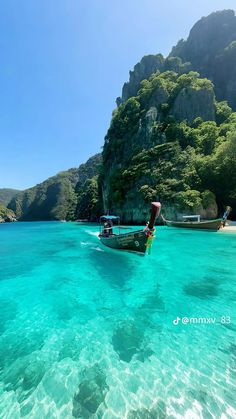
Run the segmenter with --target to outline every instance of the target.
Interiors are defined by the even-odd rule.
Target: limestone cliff
[[[180,75],[188,72],[194,70],[198,71],[202,77],[206,77],[214,83],[216,96],[218,100],[227,100],[232,108],[236,111],[236,84],[235,80],[236,58],[236,18],[234,10],[224,10],[213,13],[208,16],[201,19],[194,25],[189,34],[187,41],[182,39],[173,47],[171,52],[166,59],[160,54],[144,56],[129,74],[129,81],[124,84],[121,97],[117,98],[117,104],[118,106],[129,98],[137,95],[142,80],[147,79],[153,74],[157,72],[174,71]]]
[[[199,213],[203,218],[215,218],[227,203],[218,187],[216,179],[219,174],[214,168],[214,160],[224,148],[227,143],[230,133],[233,133],[236,126],[236,116],[225,102],[216,102],[213,84],[209,80],[200,78],[198,73],[192,72],[180,75],[172,71],[162,73],[158,72],[140,83],[140,88],[136,96],[130,98],[119,106],[114,114],[105,139],[103,154],[103,173],[101,177],[105,210],[113,211],[119,214],[123,222],[132,223],[144,223],[148,216],[149,204],[151,200],[158,200],[162,202],[165,215],[170,218],[181,219],[183,214]],[[234,199],[233,191],[230,198],[228,191],[227,200]],[[233,181],[229,179],[230,188],[233,189]]]
[[[196,89],[192,87],[188,87],[181,90],[175,100],[173,107],[172,113],[177,121],[187,120],[190,124],[198,117],[202,118],[202,120],[215,120],[215,109],[214,105],[215,97],[213,89],[206,89],[202,88]]]
[[[178,56],[183,60],[191,62],[192,68],[200,72],[201,76],[206,77],[213,81],[216,90],[216,97],[220,100],[228,100],[229,104],[236,110],[236,98],[235,94],[236,90],[235,78],[236,60],[236,18],[234,10],[223,10],[225,11],[216,12],[204,17],[193,26],[186,41],[180,40],[176,46],[171,51],[170,57]]]
[[[129,72],[129,82],[125,83],[122,90],[122,98],[118,98],[118,104],[127,100],[128,98],[136,95],[140,85],[141,81],[151,76],[151,74],[155,73],[159,70],[163,70],[164,57],[160,54],[155,55],[148,55],[143,57],[140,62],[135,65],[134,70]]]

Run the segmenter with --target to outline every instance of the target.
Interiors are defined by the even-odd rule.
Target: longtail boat
[[[174,221],[166,220],[164,219],[165,224],[169,227],[176,227],[192,229],[211,230],[215,231],[219,230],[222,226],[223,221],[223,217],[218,219],[203,221]]]
[[[144,229],[120,234],[113,234],[113,221],[119,221],[119,217],[111,215],[104,215],[100,217],[100,222],[104,223],[103,227],[100,232],[99,237],[101,242],[105,245],[111,248],[124,250],[129,251],[134,251],[145,255],[146,250],[150,250],[152,238],[154,237],[154,228],[156,217],[160,215],[161,204],[158,202],[152,202],[151,206],[150,217],[149,222]]]
[[[227,206],[224,214],[221,218],[210,220],[205,220],[201,221],[200,219],[200,215],[197,215],[183,216],[183,221],[174,221],[166,220],[163,215],[161,216],[165,224],[169,227],[176,227],[194,229],[208,230],[217,231],[221,228],[225,226],[226,221],[231,210],[231,206]]]

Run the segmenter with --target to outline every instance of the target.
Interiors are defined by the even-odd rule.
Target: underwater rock
[[[2,379],[5,385],[5,389],[8,391],[14,391],[17,396],[18,402],[21,402],[29,397],[41,381],[46,371],[44,362],[38,359],[34,360],[30,359],[30,355],[17,360],[8,368],[4,369],[2,375]]]
[[[193,282],[189,284],[185,286],[184,286],[183,290],[186,295],[190,295],[196,297],[200,299],[209,299],[209,298],[218,296],[219,292],[218,293],[218,288],[215,284],[211,283],[201,282]]]
[[[133,356],[140,351],[143,340],[144,334],[144,329],[138,328],[134,321],[125,321],[120,324],[113,333],[112,342],[114,349],[118,354],[121,360],[126,362],[130,362]]]
[[[164,403],[165,402],[158,402],[157,406],[148,410],[147,408],[142,408],[135,410],[131,410],[128,414],[128,419],[163,419],[167,418],[166,411],[166,407]]]
[[[150,309],[156,311],[160,310],[161,311],[165,310],[165,304],[163,300],[160,295],[159,289],[159,285],[157,285],[155,289],[149,294],[145,296],[145,300],[144,301],[141,305],[140,307],[146,309]]]
[[[91,417],[91,415],[95,413],[100,405],[104,400],[107,392],[109,388],[106,383],[106,376],[97,364],[91,368],[87,369],[84,374],[86,378],[79,384],[79,391],[74,395],[73,402],[73,409],[72,413],[73,417],[78,418],[82,418],[86,419]]]
[[[22,388],[25,390],[31,390],[32,388],[36,388],[37,386],[41,381],[43,377],[46,370],[45,367],[45,362],[44,362],[40,360],[35,360],[28,365],[24,372],[22,384]]]
[[[34,401],[31,399],[30,399],[20,407],[20,413],[21,417],[23,417],[29,415],[29,414],[33,408],[34,406]]]
[[[144,348],[140,350],[136,357],[139,361],[144,362],[145,362],[146,359],[150,358],[154,353],[154,351],[149,348]]]
[[[64,299],[63,295],[60,296],[58,295],[57,303],[55,307],[55,309],[57,313],[58,319],[61,320],[67,321],[79,314],[79,312],[81,308],[81,304],[73,297],[74,298],[69,298],[69,296],[67,300]]]

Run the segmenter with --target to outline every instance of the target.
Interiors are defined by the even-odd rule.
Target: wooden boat
[[[102,243],[107,246],[111,248],[137,252],[142,254],[146,253],[149,236],[153,234],[156,217],[160,214],[161,204],[158,202],[152,202],[151,209],[150,219],[148,224],[145,229],[134,231],[128,233],[118,234],[113,234],[113,226],[112,222],[116,220],[119,222],[119,217],[115,216],[105,215],[99,218],[102,223],[104,220],[104,226],[102,231],[100,232],[99,237]]]
[[[164,219],[165,224],[169,227],[176,227],[192,229],[211,230],[216,231],[220,229],[222,225],[223,221],[223,217],[218,219],[203,221],[174,221],[166,220]]]
[[[200,215],[193,215],[183,216],[184,221],[174,221],[166,220],[162,214],[161,217],[165,225],[169,227],[175,227],[184,228],[195,229],[208,230],[217,231],[225,226],[228,217],[231,211],[231,207],[227,206],[225,211],[222,217],[217,219],[200,221]]]

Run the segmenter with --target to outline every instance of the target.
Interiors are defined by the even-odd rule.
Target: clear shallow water
[[[151,256],[144,257],[129,253],[111,250],[100,244],[96,235],[97,226],[43,222],[45,223],[20,223],[0,225],[0,417],[5,419],[30,418],[126,418],[130,419],[183,418],[236,418],[236,338],[235,308],[236,290],[236,235],[189,231],[176,229],[158,228]],[[177,317],[216,317],[216,324],[183,324],[173,325],[173,320]],[[220,324],[221,316],[231,316],[231,324]]]

